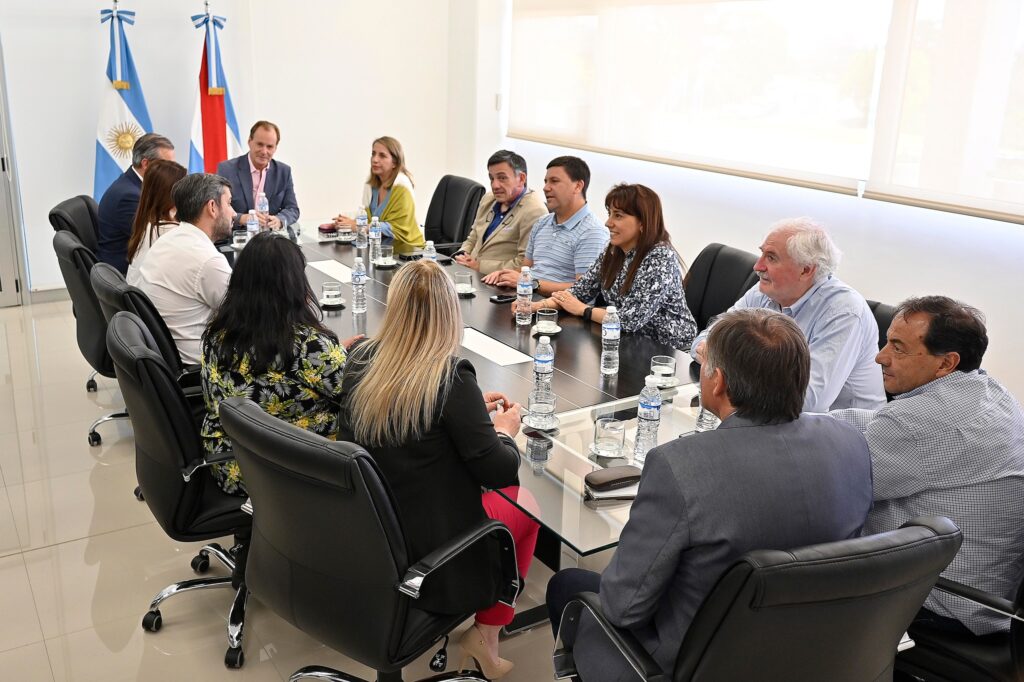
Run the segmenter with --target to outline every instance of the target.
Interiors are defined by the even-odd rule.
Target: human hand
[[[513,403],[506,408],[499,404],[493,419],[494,427],[496,431],[514,438],[519,433],[521,422],[521,405],[517,403]]]
[[[567,290],[554,291],[550,299],[555,302],[558,307],[573,315],[581,316],[585,310],[587,306],[573,295]]]
[[[366,336],[362,334],[358,334],[340,342],[347,351],[351,349],[354,344]]]
[[[340,214],[333,219],[334,226],[341,228],[354,229],[356,224],[354,219],[344,215]]]
[[[282,221],[276,216],[268,216],[266,220],[266,226],[270,229],[275,231],[280,230],[283,226]]]
[[[695,356],[698,363],[703,365],[705,360],[705,342],[701,341],[694,349]]]
[[[503,274],[512,271],[504,269],[495,271],[483,277],[482,280],[485,284],[498,286]]]
[[[493,391],[483,392],[483,397],[488,413],[493,412],[497,409],[499,401],[501,401],[502,405],[508,406],[512,404],[512,401],[502,393]]]
[[[453,259],[461,265],[475,270],[479,270],[479,261],[468,254],[460,254]]]

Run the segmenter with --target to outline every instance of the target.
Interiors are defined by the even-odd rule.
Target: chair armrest
[[[453,253],[461,248],[462,244],[460,243],[440,243],[442,244],[435,243],[435,250],[439,253],[449,256]]]
[[[511,533],[505,525],[496,520],[486,520],[431,552],[407,570],[403,580],[397,587],[400,592],[414,599],[418,599],[425,579],[433,572],[463,552],[471,546],[489,536],[494,535],[501,546],[501,563],[503,582],[499,601],[511,607],[515,607],[515,601],[519,591],[520,581],[515,556],[515,544]]]
[[[964,598],[1001,615],[1024,622],[1024,609],[1008,600],[994,596],[981,590],[941,577],[936,582],[935,589]]]
[[[201,391],[201,367],[198,365],[187,365],[183,367],[182,372],[178,375],[177,380],[178,385],[184,389],[197,388]]]
[[[181,469],[181,473],[184,481],[188,483],[199,469],[206,468],[214,464],[219,464],[228,462],[234,459],[233,453],[229,451],[197,460],[191,462]]]
[[[591,592],[584,592],[574,596],[564,609],[553,655],[553,660],[556,679],[564,679],[578,674],[576,668],[571,645],[563,644],[563,634],[568,635],[574,640],[581,612],[584,608],[592,614],[604,633],[641,680],[648,682],[668,682],[669,679],[650,655],[630,631],[618,628],[611,623],[602,612],[598,595]]]

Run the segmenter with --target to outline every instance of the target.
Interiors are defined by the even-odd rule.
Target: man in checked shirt
[[[988,343],[984,317],[977,309],[941,295],[908,299],[899,305],[887,335],[888,343],[877,355],[886,391],[896,396],[880,410],[846,409],[829,413],[863,431],[872,454],[875,502],[864,527],[865,535],[891,530],[917,515],[937,514],[949,517],[962,529],[964,541],[960,551],[943,576],[1012,601],[1024,569],[1024,413],[1015,398],[998,382],[979,368]],[[1009,620],[962,599],[934,590],[916,619],[921,625],[966,634],[980,635],[1009,630]]]

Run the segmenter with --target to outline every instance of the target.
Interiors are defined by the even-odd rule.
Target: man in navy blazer
[[[167,137],[154,133],[147,133],[136,140],[132,152],[132,165],[108,187],[99,202],[98,213],[97,257],[99,261],[107,263],[118,269],[122,274],[126,274],[128,269],[127,246],[141,195],[142,180],[150,162],[157,159],[174,160],[174,146]]]
[[[555,575],[548,584],[548,607],[555,627],[570,596],[581,591],[598,592],[604,613],[615,626],[630,630],[669,676],[692,618],[721,576],[742,554],[755,549],[789,549],[859,536],[872,502],[872,463],[865,439],[855,428],[836,428],[828,416],[801,412],[810,373],[810,357],[803,331],[786,315],[765,309],[739,309],[722,314],[707,338],[701,381],[702,404],[723,420],[717,430],[683,435],[651,450],[646,457],[637,494],[616,550],[603,574],[569,568]],[[574,656],[581,678],[587,682],[624,682],[636,676],[605,638],[596,622],[585,611],[575,632],[562,632],[566,642],[574,642]]]
[[[269,215],[257,215],[261,228],[279,230],[295,223],[300,214],[294,190],[290,166],[272,159],[280,140],[280,130],[276,124],[260,120],[252,126],[248,140],[249,152],[239,157],[220,162],[216,172],[231,183],[232,207],[236,212],[236,225],[244,226],[250,210],[256,209],[256,201],[261,190],[267,196],[269,207]]]

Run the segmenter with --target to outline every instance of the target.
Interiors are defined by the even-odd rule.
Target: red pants
[[[508,527],[514,539],[516,560],[520,577],[525,578],[533,556],[539,529],[539,524],[498,493],[493,491],[482,494],[482,503],[488,517],[503,523]],[[511,622],[514,616],[514,609],[498,602],[493,606],[476,613],[476,622],[481,624],[503,626]],[[513,486],[502,490],[507,494],[523,503],[533,502],[526,490]]]

